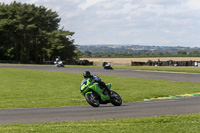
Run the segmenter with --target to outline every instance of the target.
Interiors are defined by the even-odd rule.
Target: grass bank
[[[34,132],[41,133],[84,133],[88,132],[93,133],[100,133],[104,132],[109,133],[145,133],[143,132],[152,133],[198,133],[200,128],[200,114],[186,114],[188,115],[183,115],[163,116],[144,118],[139,118],[117,119],[102,120],[94,121],[90,121],[68,122],[51,123],[37,124],[16,124],[4,125],[0,125],[0,132],[3,133],[30,133]]]
[[[157,66],[159,67],[149,66],[115,66],[112,68],[117,69],[129,69],[138,70],[142,70],[157,71],[161,71],[176,72],[180,72],[189,73],[193,73],[200,74],[200,68],[198,67],[161,67]]]
[[[88,105],[84,97],[79,93],[80,84],[83,78],[81,73],[80,74],[44,71],[34,70],[17,69],[5,68],[0,68],[0,91],[1,89],[0,98],[0,108],[23,108],[46,107],[74,106],[79,105]],[[200,92],[200,83],[196,83],[169,81],[160,80],[142,79],[138,79],[122,77],[100,76],[101,79],[107,83],[111,82],[113,85],[112,89],[120,94],[124,102],[144,101],[142,99],[148,98],[163,97],[165,96],[182,94]]]

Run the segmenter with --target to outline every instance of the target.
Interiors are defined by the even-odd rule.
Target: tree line
[[[187,52],[187,51],[182,50],[180,51],[175,52],[177,53],[165,52],[157,52],[159,51],[155,52],[149,51],[131,52],[97,52],[85,51],[81,51],[79,52],[79,56],[85,58],[91,57],[98,58],[134,58],[132,57],[136,58],[139,57],[137,58],[144,57],[200,57],[200,52],[198,51]]]
[[[57,13],[43,6],[36,6],[33,4],[24,4],[13,1],[11,4],[0,3],[0,60],[11,60],[19,62],[24,63],[32,61],[36,62],[40,62],[52,60],[56,57],[59,56],[64,59],[69,58],[76,56],[76,53],[74,52],[78,46],[74,45],[74,41],[72,38],[74,32],[66,31],[63,28],[59,30],[59,24],[61,19]]]
[[[82,46],[78,46],[79,52],[80,50],[79,55],[81,57],[88,57],[107,58],[124,58],[143,57],[200,57],[200,48],[181,47],[177,46],[178,47],[158,46],[152,46],[136,45],[132,45],[128,46],[124,45],[125,46],[110,45],[106,46],[96,45],[84,45]]]

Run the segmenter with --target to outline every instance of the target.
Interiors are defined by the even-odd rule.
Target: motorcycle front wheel
[[[122,104],[122,100],[119,94],[114,91],[111,91],[114,96],[115,97],[111,99],[111,103],[115,106],[120,106]]]
[[[91,106],[95,107],[99,107],[100,104],[99,99],[98,99],[94,96],[92,92],[91,93],[87,93],[85,96],[86,100]]]

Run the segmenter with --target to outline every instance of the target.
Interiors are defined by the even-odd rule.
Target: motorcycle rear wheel
[[[120,106],[122,104],[122,100],[119,94],[114,91],[111,91],[114,96],[115,97],[111,99],[111,103],[115,106]]]
[[[98,99],[94,96],[92,92],[91,93],[87,93],[85,96],[86,100],[91,106],[95,107],[99,107],[100,104],[99,99]]]

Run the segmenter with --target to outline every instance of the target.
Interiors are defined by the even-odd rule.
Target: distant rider
[[[59,58],[58,58],[56,58],[56,62],[55,60],[56,63],[57,65],[60,60]]]
[[[83,74],[84,79],[82,80],[81,85],[81,86],[85,85],[86,88],[87,86],[87,85],[91,84],[92,82],[92,84],[96,82],[99,84],[100,88],[104,90],[104,89],[108,91],[110,97],[114,97],[113,96],[111,93],[110,89],[108,89],[107,85],[103,82],[101,80],[98,76],[94,74],[92,76],[91,73],[89,71],[85,71]]]
[[[108,66],[106,67],[110,67],[111,66],[109,62],[103,61],[103,62],[102,66],[104,67]]]

